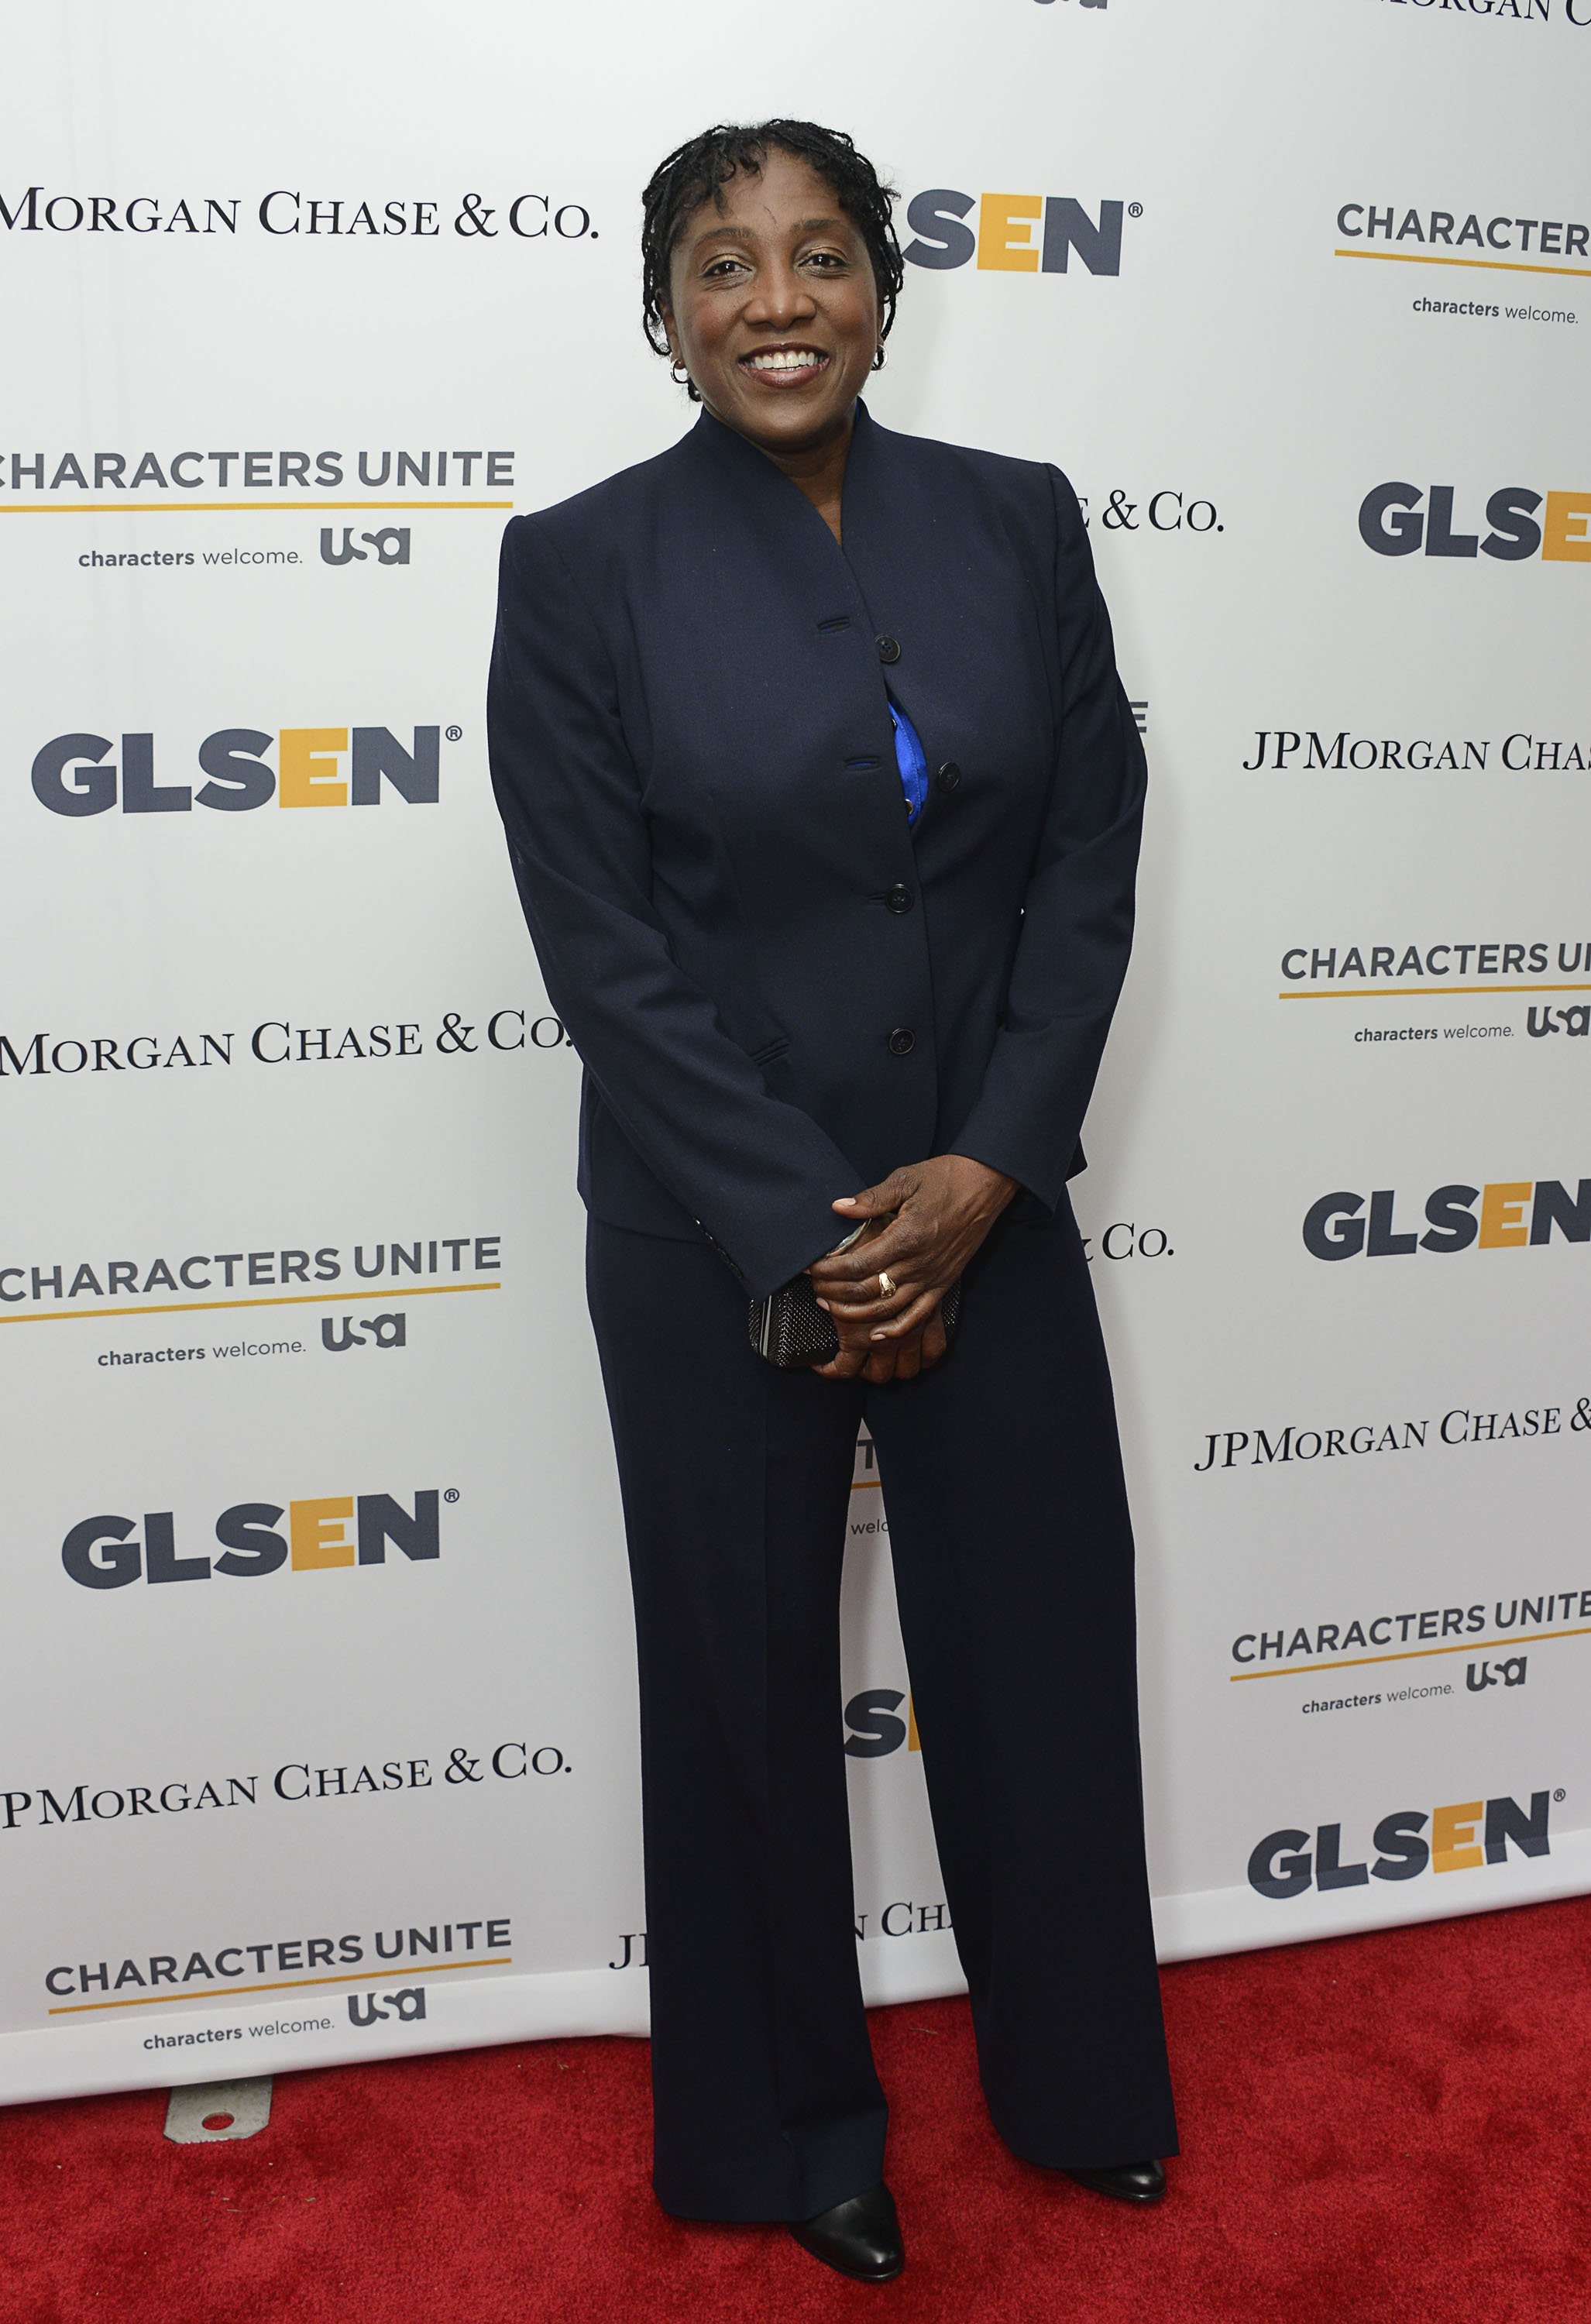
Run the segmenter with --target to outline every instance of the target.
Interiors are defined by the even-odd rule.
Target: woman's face
[[[815,448],[847,427],[878,343],[879,306],[872,267],[860,233],[841,208],[832,189],[805,162],[774,147],[758,175],[739,171],[722,189],[722,208],[708,200],[686,221],[670,263],[670,304],[662,310],[677,360],[684,362],[707,409],[722,422],[774,456]]]

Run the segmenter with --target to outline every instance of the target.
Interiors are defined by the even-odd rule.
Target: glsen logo
[[[423,2021],[427,2015],[425,1988],[415,1987],[381,1995],[372,1991],[363,1996],[349,1994],[346,1998],[349,2019],[355,2026],[370,2026],[388,2017],[404,2023]]]
[[[244,1579],[270,1574],[290,1563],[292,1571],[384,1563],[389,1543],[409,1560],[433,1560],[439,1556],[439,1490],[416,1491],[412,1513],[385,1493],[296,1500],[283,1507],[257,1501],[229,1507],[216,1521],[215,1536],[225,1555],[178,1555],[172,1512],[147,1513],[140,1541],[135,1519],[115,1515],[92,1516],[71,1527],[61,1545],[61,1563],[68,1575],[84,1587],[101,1591],[120,1588],[143,1578],[151,1584],[206,1580],[216,1574]],[[286,1516],[286,1532],[273,1530]]]
[[[952,271],[974,260],[982,270],[1025,272],[1067,273],[1073,253],[1090,275],[1117,277],[1120,275],[1125,217],[1142,216],[1142,204],[1101,200],[1097,221],[1076,198],[985,192],[980,197],[942,187],[918,192],[907,205],[906,220],[915,235],[902,254],[909,263],[934,271]],[[976,206],[979,215],[976,233],[965,221]]]
[[[262,807],[274,795],[283,809],[382,805],[383,780],[409,804],[436,803],[439,797],[440,725],[416,726],[407,747],[385,726],[293,728],[271,733],[241,727],[212,733],[198,748],[198,764],[208,779],[195,791],[189,785],[156,783],[152,733],[123,733],[119,761],[112,760],[113,741],[90,732],[62,734],[43,744],[32,763],[32,785],[39,802],[57,815],[77,818],[105,813],[120,803],[124,814],[189,812],[195,805],[230,813]],[[446,730],[449,742],[460,740],[463,729],[454,724]],[[273,748],[278,755],[275,770],[263,759]]]
[[[846,1704],[843,1716],[848,1731],[843,1748],[848,1756],[863,1758],[888,1756],[905,1745],[912,1752],[921,1748],[912,1702],[900,1690],[884,1688],[861,1691]],[[906,1705],[906,1717],[897,1716],[903,1702]]]
[[[1302,1829],[1283,1828],[1265,1836],[1253,1849],[1246,1867],[1249,1884],[1260,1895],[1278,1902],[1304,1894],[1312,1885],[1324,1891],[1366,1886],[1370,1878],[1402,1882],[1430,1869],[1439,1875],[1504,1864],[1510,1841],[1527,1858],[1550,1855],[1549,1822],[1551,1794],[1534,1792],[1528,1813],[1511,1796],[1439,1806],[1430,1812],[1402,1810],[1384,1817],[1375,1829],[1371,1841],[1377,1853],[1375,1862],[1341,1860],[1342,1825],[1331,1822],[1317,1829],[1310,1849],[1311,1834]]]
[[[1399,1228],[1395,1222],[1396,1193],[1386,1189],[1373,1191],[1366,1216],[1366,1197],[1355,1192],[1336,1192],[1321,1196],[1307,1210],[1301,1235],[1309,1253],[1321,1260],[1414,1254],[1421,1250],[1449,1254],[1469,1250],[1515,1250],[1550,1243],[1555,1231],[1569,1243],[1591,1243],[1591,1178],[1585,1178],[1572,1196],[1563,1181],[1494,1182],[1480,1187],[1459,1184],[1442,1185],[1430,1194],[1424,1205],[1425,1231]]]
[[[1523,561],[1540,555],[1543,561],[1591,562],[1591,489],[1541,493],[1518,484],[1494,491],[1485,504],[1486,534],[1454,530],[1455,486],[1433,485],[1428,490],[1405,482],[1389,482],[1372,488],[1360,505],[1357,529],[1366,546],[1384,558],[1407,557],[1423,551],[1426,557],[1472,559],[1482,554],[1499,561]],[[1546,504],[1540,523],[1535,514]]]

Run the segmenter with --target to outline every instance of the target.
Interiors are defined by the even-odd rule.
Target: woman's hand
[[[840,1335],[840,1352],[816,1371],[823,1378],[853,1378],[860,1374],[873,1382],[909,1378],[938,1362],[946,1345],[939,1308],[945,1294],[964,1271],[997,1219],[1018,1190],[1016,1180],[967,1157],[948,1154],[897,1169],[878,1185],[832,1204],[841,1217],[868,1222],[865,1233],[844,1252],[825,1256],[806,1269]],[[888,1277],[890,1289],[881,1289],[880,1274]]]

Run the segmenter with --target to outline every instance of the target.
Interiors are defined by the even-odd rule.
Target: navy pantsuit
[[[852,1445],[864,1416],[878,1447],[900,1608],[934,1825],[995,2126],[1020,2154],[1057,2166],[1125,2163],[1175,2146],[1144,1867],[1136,1729],[1131,1542],[1105,1356],[1065,1185],[1129,947],[1144,768],[1074,498],[1057,471],[890,434],[860,411],[849,456],[841,547],[804,496],[760,453],[707,417],[675,449],[507,532],[490,710],[492,769],[520,891],[549,993],[584,1063],[580,1181],[591,1216],[587,1280],[623,1489],[639,1650],[658,2193],[676,2212],[724,2218],[805,2218],[878,2181],[885,2110],[867,2046],[853,1932],[836,1627]],[[957,1342],[934,1373],[884,1388],[776,1371],[750,1350],[745,1311],[840,1238],[832,1200],[936,1151],[983,1159],[1023,1187],[969,1268]],[[915,826],[907,826],[885,680],[922,737],[933,782]]]

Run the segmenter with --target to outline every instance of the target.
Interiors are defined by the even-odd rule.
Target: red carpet
[[[683,2319],[701,2324],[813,2324],[869,2316],[888,2324],[1548,2324],[1591,2317],[1591,2199],[1586,2104],[1591,2079],[1591,1898],[1170,1969],[1164,1983],[1185,2148],[1163,2209],[1137,2215],[1012,2161],[990,2132],[979,2102],[964,2002],[908,2006],[874,2015],[874,2040],[893,2107],[890,2170],[910,2245],[908,2272],[891,2287],[853,2287],[823,2271],[777,2230],[685,2227],[659,2214],[647,2189],[647,2052],[630,2041],[563,2042],[280,2079],[270,2126],[251,2142],[180,2148],[161,2137],[164,2095],[149,2093],[0,2110],[0,2167],[7,2197],[0,2312],[11,2324],[555,2324]]]

